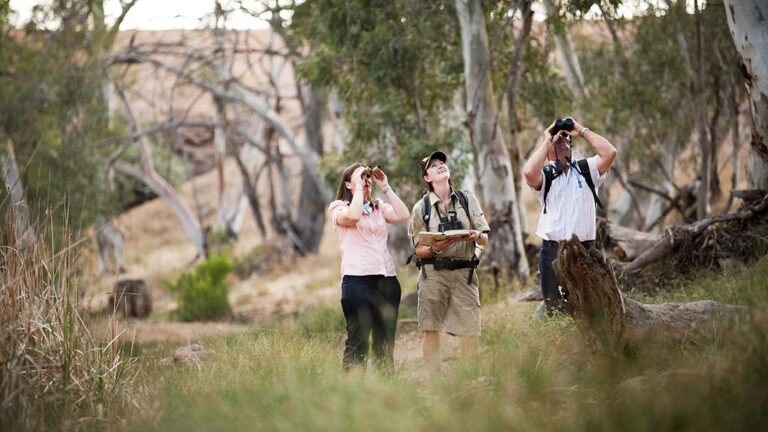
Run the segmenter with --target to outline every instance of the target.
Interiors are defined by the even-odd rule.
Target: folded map
[[[443,240],[448,238],[459,237],[459,238],[469,236],[470,231],[465,229],[459,230],[448,230],[444,232],[431,232],[421,231],[416,235],[419,239],[423,243],[429,244],[434,241],[438,241]]]

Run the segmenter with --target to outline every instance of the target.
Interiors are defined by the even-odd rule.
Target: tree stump
[[[575,321],[578,328],[588,346],[597,351],[609,351],[615,354],[624,352],[629,348],[652,342],[671,343],[700,343],[712,338],[717,322],[722,319],[745,315],[748,311],[747,307],[724,304],[711,301],[700,301],[688,303],[642,304],[624,296],[618,287],[615,275],[600,251],[595,248],[587,250],[574,235],[572,239],[561,244],[554,268],[566,297],[565,308]]]
[[[117,282],[112,295],[110,296],[109,305],[110,310],[127,318],[133,317],[140,318],[144,318],[148,316],[152,310],[152,301],[149,288],[143,279],[125,279]]]

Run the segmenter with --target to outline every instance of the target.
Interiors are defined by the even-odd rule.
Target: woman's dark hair
[[[345,168],[342,174],[341,180],[340,180],[336,195],[336,199],[348,202],[351,202],[353,197],[353,192],[346,188],[346,182],[351,181],[351,177],[355,170],[359,167],[367,165],[361,163],[355,163]],[[376,201],[373,201],[374,208],[378,208],[378,205]]]

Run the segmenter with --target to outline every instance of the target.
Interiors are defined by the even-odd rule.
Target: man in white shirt
[[[543,239],[539,263],[541,278],[541,286],[547,309],[549,313],[561,308],[563,299],[552,265],[557,253],[558,242],[570,239],[574,234],[589,248],[593,242],[596,234],[596,213],[597,189],[603,182],[617,154],[616,148],[606,139],[570,118],[557,120],[547,129],[541,142],[524,166],[525,181],[535,192],[537,198],[543,207],[536,233]],[[598,155],[588,158],[585,162],[574,160],[571,143],[572,137],[583,137],[592,147]]]

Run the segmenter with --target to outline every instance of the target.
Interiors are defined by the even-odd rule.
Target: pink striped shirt
[[[396,276],[396,268],[387,246],[388,228],[384,215],[385,210],[393,206],[378,199],[378,209],[374,209],[370,215],[363,214],[357,224],[352,227],[345,227],[337,224],[337,218],[340,211],[349,206],[349,202],[338,200],[332,202],[329,206],[328,211],[333,222],[338,242],[342,253],[341,268],[342,275],[353,275],[357,276],[370,275]]]

